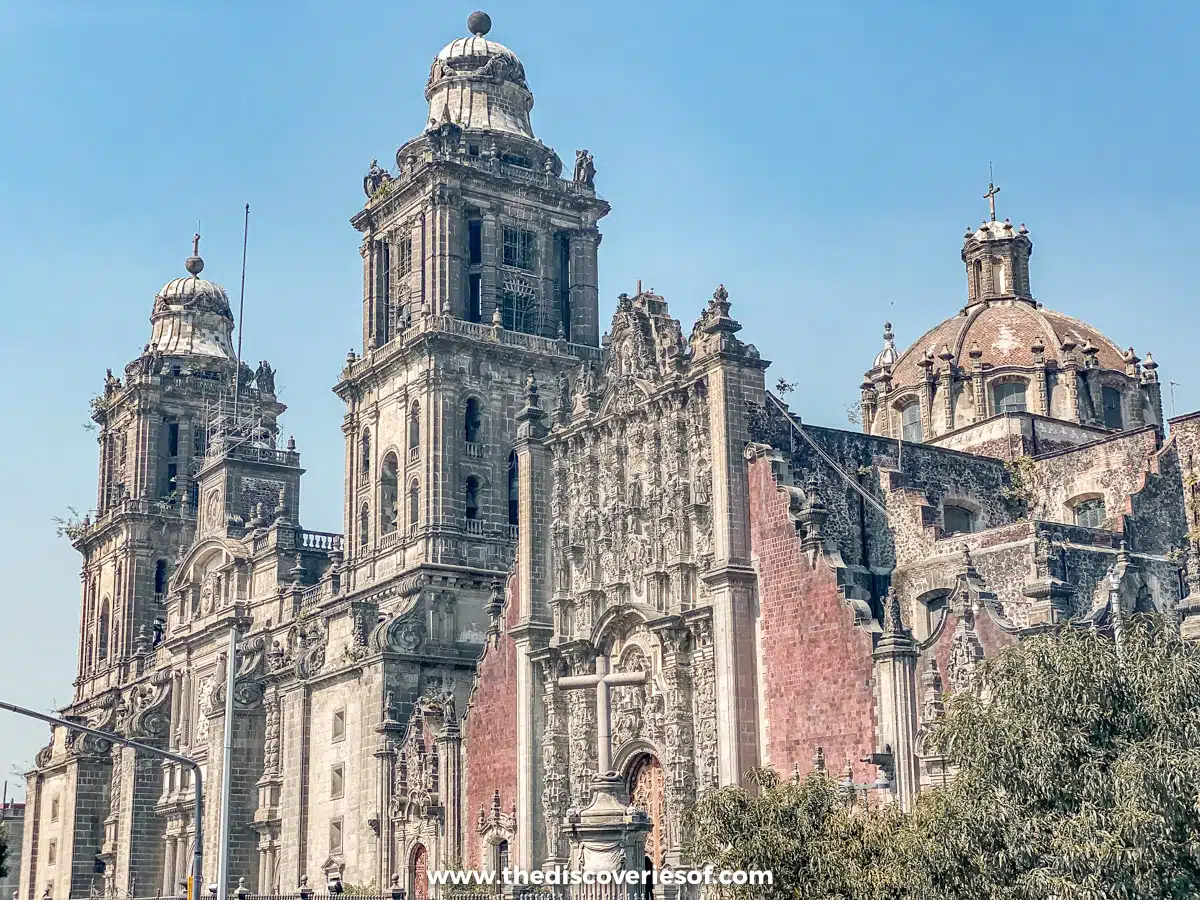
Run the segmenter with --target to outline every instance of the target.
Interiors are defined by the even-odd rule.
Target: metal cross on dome
[[[994,177],[991,163],[989,163],[989,185],[988,190],[983,197],[989,201],[990,213],[990,219],[993,223],[997,220],[996,215],[995,196],[1002,190],[994,184]]]
[[[596,695],[597,747],[597,762],[598,774],[603,775],[610,773],[612,760],[610,706],[610,688],[642,684],[647,680],[646,672],[612,672],[608,656],[601,655],[596,658],[596,673],[591,675],[567,676],[560,678],[557,683],[561,689],[568,690],[595,688]]]

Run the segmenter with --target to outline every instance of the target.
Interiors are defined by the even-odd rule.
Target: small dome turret
[[[233,318],[227,293],[221,285],[198,277],[205,265],[198,250],[200,235],[194,235],[192,255],[185,261],[185,270],[190,274],[169,281],[156,293],[152,314],[152,343],[165,355],[198,355],[231,359],[235,356],[232,345]]]
[[[486,38],[491,28],[491,19],[485,12],[477,11],[468,18],[469,36],[454,40],[440,51],[433,62],[425,94],[429,104],[429,126],[434,129],[450,122],[465,130],[502,132],[530,139],[534,137],[529,117],[534,99],[527,85],[524,67],[515,53],[503,45]]]

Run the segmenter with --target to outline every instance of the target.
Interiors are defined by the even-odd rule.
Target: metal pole
[[[193,857],[192,875],[188,900],[198,900],[198,892],[203,883],[202,873],[203,815],[203,779],[199,764],[192,759],[108,732],[75,723],[57,716],[43,713],[0,701],[0,708],[11,712],[98,737],[111,742],[131,747],[146,753],[186,765],[193,773],[195,793],[195,847]]]
[[[227,896],[229,888],[229,849],[231,788],[233,741],[234,693],[237,669],[237,646],[239,633],[236,625],[230,627],[227,657],[224,750],[222,765],[221,803],[220,810],[217,890],[219,896]]]
[[[235,427],[237,421],[239,397],[241,386],[242,349],[243,335],[245,278],[248,240],[248,220],[250,212],[249,203],[245,204],[243,251],[237,334],[236,364],[234,384],[234,396],[233,413]]]

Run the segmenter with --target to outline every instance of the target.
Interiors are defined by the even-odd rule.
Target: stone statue
[[[268,361],[260,361],[258,368],[254,374],[254,378],[258,389],[266,393],[274,394],[275,388],[275,372]]]
[[[365,194],[368,199],[372,197],[380,187],[386,183],[391,181],[391,175],[384,169],[379,166],[376,158],[371,161],[370,169],[363,180],[363,189]]]
[[[594,187],[595,168],[593,157],[589,154],[587,149],[578,150],[575,166],[573,180],[576,183],[585,185],[588,187]]]
[[[104,391],[105,395],[109,395],[121,388],[121,383],[120,379],[114,376],[111,368],[106,369],[104,387]]]

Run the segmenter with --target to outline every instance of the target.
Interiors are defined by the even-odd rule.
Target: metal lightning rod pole
[[[218,873],[216,885],[218,896],[227,896],[229,888],[229,854],[231,787],[233,742],[234,691],[237,671],[237,647],[239,633],[236,624],[230,627],[229,637],[225,707],[224,753],[222,763],[221,799],[218,844]]]
[[[246,202],[244,217],[244,228],[243,251],[237,332],[237,342],[233,415],[235,427],[237,422],[242,364],[242,341],[244,313],[245,274],[246,268],[248,237],[248,221],[251,207]]]
[[[203,861],[203,786],[202,773],[198,763],[192,759],[111,733],[72,722],[57,716],[42,713],[12,704],[0,701],[0,708],[21,715],[101,738],[113,743],[131,747],[146,753],[186,765],[192,770],[195,789],[195,816],[194,833],[195,839],[192,872],[189,882],[188,900],[198,900],[203,883],[202,871]]]

